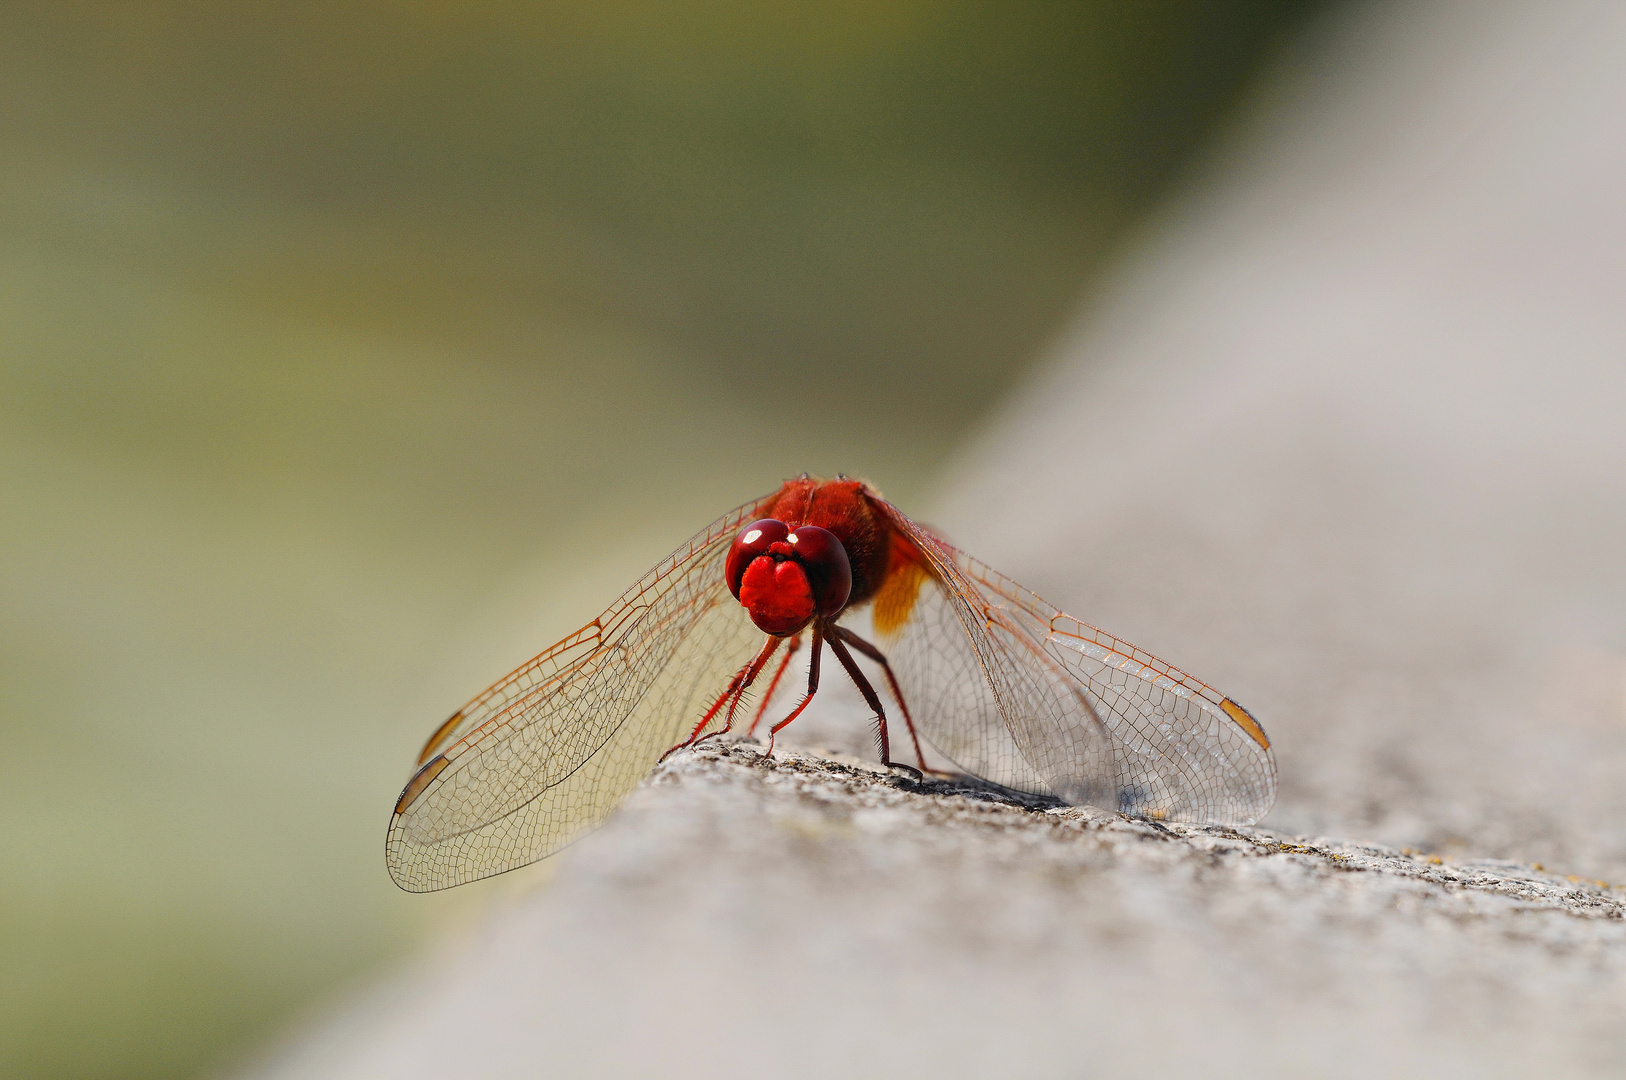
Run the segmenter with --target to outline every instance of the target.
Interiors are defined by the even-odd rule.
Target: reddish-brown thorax
[[[828,480],[796,479],[786,482],[780,492],[764,501],[758,512],[761,517],[779,519],[793,529],[803,525],[816,525],[833,533],[845,549],[851,567],[852,583],[846,607],[854,607],[871,599],[886,577],[893,546],[893,530],[890,523],[871,501],[875,496],[863,481],[847,479]]]

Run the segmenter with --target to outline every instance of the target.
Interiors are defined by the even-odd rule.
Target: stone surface
[[[1102,290],[1048,364],[967,451],[936,508],[905,507],[1066,609],[1175,663],[1247,704],[1275,738],[1282,782],[1278,806],[1258,830],[1161,827],[1087,810],[1011,804],[976,788],[924,785],[787,748],[769,763],[745,745],[674,757],[615,819],[423,960],[266,1066],[265,1076],[834,1075],[1576,1076],[1626,1074],[1626,892],[1594,881],[1626,881],[1626,326],[1626,66],[1626,9],[1614,4],[1364,4],[1335,19],[1286,66],[1223,155]],[[853,700],[833,688],[825,715],[797,722],[800,738],[861,754],[867,740]]]
[[[1626,891],[1555,876],[1518,863],[1445,857],[1247,829],[1158,825],[1089,809],[1014,803],[974,786],[906,780],[859,761],[749,745],[710,746],[670,759],[605,830],[562,855],[550,886],[518,894],[320,1036],[288,1051],[267,1075],[294,1077],[857,1075],[1168,1075],[1179,1069],[1210,1075],[1526,1075],[1556,1066],[1605,1074],[1626,1064]]]

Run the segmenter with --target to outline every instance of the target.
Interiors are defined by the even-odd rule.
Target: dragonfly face
[[[834,534],[820,526],[806,525],[793,530],[783,522],[769,517],[749,524],[734,541],[725,564],[725,577],[732,594],[746,607],[754,624],[766,633],[780,637],[798,634],[815,616],[829,618],[842,610],[850,596],[852,581],[851,565],[844,547]]]

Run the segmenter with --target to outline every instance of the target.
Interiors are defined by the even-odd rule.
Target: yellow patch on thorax
[[[930,574],[923,564],[911,560],[902,563],[888,573],[873,600],[873,623],[876,633],[882,636],[889,636],[901,628],[911,615],[917,600],[920,587]]]

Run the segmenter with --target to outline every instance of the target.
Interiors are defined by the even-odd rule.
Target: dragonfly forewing
[[[1241,706],[1179,670],[1072,617],[918,525],[888,504],[880,503],[892,522],[917,548],[927,575],[905,617],[877,610],[877,624],[921,732],[942,753],[967,771],[1004,787],[1052,794],[1066,801],[1170,820],[1246,824],[1261,819],[1274,802],[1276,779],[1273,751],[1262,728]]]
[[[1169,664],[1068,615],[1010,579],[959,551],[954,559],[965,578],[975,583],[1003,620],[1025,629],[1028,638],[1043,642],[1044,652],[1071,675],[1112,742],[1114,801],[1096,804],[1130,813],[1181,821],[1247,824],[1260,820],[1274,803],[1276,783],[1275,757],[1262,727],[1240,705]],[[1057,794],[1067,799],[1076,784],[1067,774],[1068,754],[1058,753],[1049,758],[1060,767],[1040,770]],[[1092,791],[1101,784],[1093,770],[1080,779]],[[1053,732],[1065,743],[1066,731]]]
[[[1065,667],[1045,651],[1045,639],[1024,622],[1011,619],[960,569],[955,549],[886,504],[893,525],[909,539],[929,571],[906,616],[881,635],[921,733],[951,761],[979,777],[1012,789],[1055,795],[1068,801],[1100,804],[1112,797],[1115,776],[1113,748],[1094,706]],[[928,707],[919,710],[910,693],[921,694]],[[881,617],[878,628],[894,621]]]
[[[735,532],[757,509],[755,500],[724,516],[652,571],[598,619],[493,686],[466,706],[403,792],[387,834],[386,862],[397,883],[412,892],[445,888],[528,864],[561,848],[600,823],[648,773],[660,754],[680,740],[753,651],[760,636],[723,584],[722,564]]]

